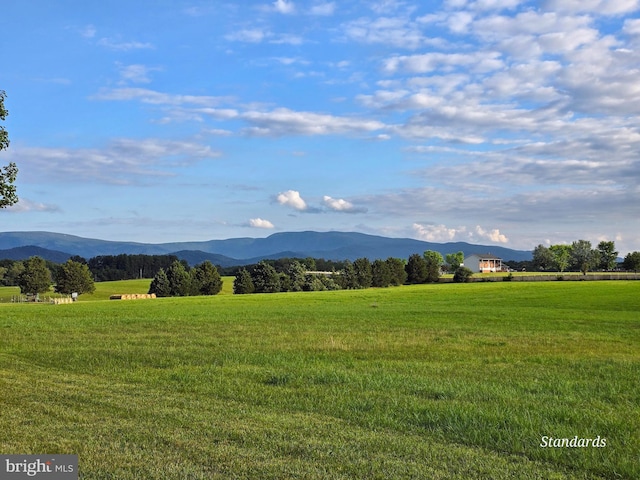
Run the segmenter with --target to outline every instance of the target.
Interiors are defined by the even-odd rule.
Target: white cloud
[[[356,207],[353,203],[343,199],[337,199],[324,195],[323,198],[323,202],[325,206],[332,210],[337,212],[348,213],[362,213],[368,211],[365,209]]]
[[[228,100],[228,97],[203,96],[185,95],[174,95],[143,88],[125,87],[126,88],[104,89],[90,98],[97,100],[127,101],[136,100],[144,103],[160,105],[194,105],[206,107],[207,106],[213,107],[218,105],[223,101]]]
[[[236,41],[248,43],[260,43],[272,34],[269,31],[257,28],[253,28],[251,29],[243,29],[227,35],[224,37],[228,40],[232,41]]]
[[[383,129],[386,125],[376,120],[371,120],[336,116],[311,112],[303,112],[295,111],[285,108],[279,108],[265,112],[259,111],[247,111],[241,114],[240,118],[253,125],[244,131],[247,135],[262,136],[305,135],[319,135],[342,134],[373,131]]]
[[[117,39],[107,38],[102,38],[98,41],[98,45],[107,48],[111,50],[122,51],[127,51],[145,49],[155,49],[154,45],[148,42],[130,41],[121,41]]]
[[[80,34],[85,38],[94,38],[97,32],[96,28],[93,24],[89,24],[80,30]]]
[[[623,31],[628,34],[631,35],[640,35],[640,19],[627,19],[624,23]]]
[[[13,205],[6,208],[7,212],[21,213],[30,212],[43,212],[54,213],[62,211],[59,206],[55,205],[32,201],[26,198],[20,197],[18,203]]]
[[[412,73],[426,73],[447,71],[451,71],[457,68],[462,68],[476,70],[479,72],[486,72],[503,68],[504,64],[500,57],[502,53],[495,51],[480,51],[473,53],[449,53],[433,52],[422,54],[403,56],[393,56],[384,61],[384,70],[389,73],[403,72]]]
[[[414,22],[405,17],[381,17],[374,19],[366,18],[362,18],[349,22],[342,26],[345,34],[349,39],[362,43],[369,44],[378,44],[391,45],[395,47],[402,48],[415,49],[426,44],[436,43],[438,40],[429,38],[424,35],[420,26]]]
[[[640,8],[638,0],[546,0],[543,4],[543,8],[550,10],[564,12],[572,14],[581,13],[595,13],[605,15],[616,15],[634,12]]]
[[[270,229],[271,229],[275,228],[274,224],[271,222],[267,220],[260,218],[254,218],[249,220],[249,226],[253,228]]]
[[[85,184],[89,181],[104,184],[125,185],[147,183],[152,179],[175,176],[175,171],[203,160],[217,158],[221,153],[204,144],[187,141],[176,141],[152,138],[144,139],[133,139],[121,138],[113,140],[103,148],[67,148],[21,147],[14,148],[7,153],[10,159],[19,158],[20,164],[24,166],[24,178],[28,181],[36,183],[49,182],[53,179],[60,183],[72,183],[79,182]]]
[[[307,209],[307,205],[305,201],[301,197],[299,192],[294,190],[287,190],[289,191],[279,193],[276,198],[277,202],[281,205],[285,205],[300,211],[303,211]]]
[[[477,0],[471,7],[478,10],[495,10],[512,9],[516,7],[525,0]]]
[[[309,11],[310,15],[326,16],[330,16],[334,14],[335,10],[335,2],[328,2],[326,3],[318,4],[311,7]]]
[[[295,12],[295,6],[293,2],[289,2],[285,0],[276,0],[273,4],[274,9],[278,12],[284,14],[291,14]]]
[[[161,70],[156,67],[150,67],[140,64],[124,65],[120,63],[116,63],[120,75],[121,83],[125,84],[128,83],[151,83],[150,74],[151,72]]]
[[[416,237],[422,240],[432,242],[446,242],[453,241],[457,235],[465,232],[464,226],[459,229],[449,228],[442,224],[439,225],[414,223],[412,227]]]
[[[489,231],[483,229],[481,226],[477,225],[475,228],[475,232],[480,238],[489,240],[493,242],[502,243],[507,243],[509,240],[505,235],[500,233],[499,229],[493,229]]]

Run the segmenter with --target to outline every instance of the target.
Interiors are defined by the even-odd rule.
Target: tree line
[[[473,272],[465,267],[461,267],[464,257],[463,252],[447,255],[447,264],[440,253],[433,251],[426,251],[422,255],[417,253],[410,256],[408,260],[390,257],[385,260],[379,259],[372,261],[365,257],[359,258],[353,261],[346,260],[342,262],[342,268],[319,272],[309,269],[308,260],[287,259],[278,263],[270,261],[262,261],[255,265],[242,268],[237,272],[234,282],[233,294],[267,293],[348,289],[381,288],[406,284],[420,284],[438,281],[443,271],[449,268],[454,272],[454,281],[459,282],[468,281]]]
[[[62,264],[55,264],[37,256],[32,256],[28,260],[12,262],[8,268],[5,261],[0,262],[0,279],[4,285],[18,286],[22,294],[36,295],[48,292],[53,284],[55,293],[68,294],[75,293],[79,294],[95,292],[95,287],[93,277],[86,263],[82,263],[71,259]]]
[[[591,270],[611,271],[618,268],[618,253],[615,249],[615,241],[602,241],[593,249],[591,242],[586,240],[578,240],[570,244],[551,245],[547,247],[540,244],[533,251],[532,265],[538,270],[563,272],[568,270],[581,272],[585,274]],[[622,262],[621,269],[637,272],[640,268],[640,252],[635,251],[627,254]]]

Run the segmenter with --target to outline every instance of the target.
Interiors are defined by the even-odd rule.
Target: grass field
[[[83,302],[87,301],[108,300],[111,295],[142,293],[147,293],[152,279],[138,279],[134,280],[101,282],[95,282],[96,291],[91,294],[84,294],[79,297],[79,301]],[[0,287],[0,303],[10,303],[13,296],[16,297],[21,293],[19,287]],[[222,277],[223,281],[223,288],[219,295],[233,294],[233,283],[234,277]],[[42,298],[59,296],[53,293],[53,288],[49,292],[41,295]]]
[[[353,291],[163,299],[135,301],[81,301],[71,305],[0,305],[0,452],[79,454],[81,479],[339,478],[532,478],[545,479],[640,478],[640,281],[594,282],[486,283],[429,285]],[[541,437],[607,438],[605,448],[541,448]]]

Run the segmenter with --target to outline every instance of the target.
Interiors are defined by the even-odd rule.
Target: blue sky
[[[103,239],[160,242],[266,236],[279,231],[352,231],[441,242],[466,241],[522,249],[577,240],[614,240],[621,254],[640,249],[640,9],[639,0],[453,0],[440,2],[382,1],[114,1],[104,2],[31,0],[4,4],[0,24],[0,89],[6,91],[10,148],[0,154],[0,165],[15,160],[20,170],[17,184],[20,203],[0,212],[1,231],[45,230]]]

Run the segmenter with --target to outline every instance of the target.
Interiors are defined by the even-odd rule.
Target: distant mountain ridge
[[[0,259],[19,260],[23,260],[34,256],[38,256],[55,263],[65,263],[72,255],[67,253],[31,245],[26,246],[16,247],[13,248],[0,250]]]
[[[372,260],[380,258],[385,259],[389,257],[406,258],[415,253],[422,253],[426,250],[435,250],[444,255],[460,251],[468,255],[474,253],[492,253],[507,261],[531,260],[532,252],[512,249],[493,245],[479,245],[462,242],[436,243],[406,238],[392,238],[352,232],[320,232],[307,231],[275,233],[265,238],[238,238],[193,242],[177,242],[156,244],[99,240],[51,232],[0,232],[0,259],[4,258],[1,251],[25,247],[35,247],[70,256],[78,255],[88,259],[100,255],[137,254],[157,255],[172,254],[193,264],[208,260],[215,264],[226,266],[249,264],[266,258],[301,257],[324,258],[328,260],[354,260],[360,257],[367,257]],[[47,257],[42,250],[40,256]]]

